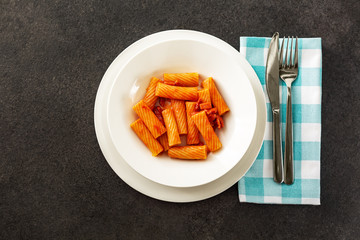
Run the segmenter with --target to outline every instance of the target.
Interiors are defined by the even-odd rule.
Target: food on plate
[[[193,160],[202,159],[206,159],[207,157],[207,146],[205,145],[201,145],[203,146],[183,146],[173,147],[169,149],[168,154],[171,158],[184,159],[195,159]]]
[[[211,109],[212,107],[211,102],[206,102],[204,103],[200,103],[200,109],[202,110]]]
[[[154,137],[155,138],[159,137],[161,135],[166,132],[166,128],[164,126],[156,116],[152,110],[145,104],[143,100],[140,100],[134,107],[133,105],[133,109],[139,117],[144,123]]]
[[[166,98],[172,99],[185,100],[196,101],[198,98],[197,87],[185,87],[173,86],[165,84],[160,82],[157,86],[155,94],[156,96]]]
[[[164,79],[164,83],[170,85],[178,86],[191,87],[197,87],[199,84],[199,74],[195,72],[191,73],[164,73],[163,77]]]
[[[158,137],[157,139],[163,147],[164,149],[164,151],[168,151],[169,147],[169,145],[167,133],[165,133]],[[159,106],[156,106],[153,111],[156,116],[160,121],[163,125],[165,125],[164,118],[163,120],[162,113],[163,109]],[[164,101],[163,107],[165,106],[165,102]]]
[[[218,109],[218,112],[220,116],[229,111],[229,108],[225,102],[225,101],[221,95],[216,87],[215,83],[212,77],[209,77],[202,82],[202,86],[206,89],[209,89],[212,105]]]
[[[146,93],[143,99],[144,103],[151,109],[153,109],[156,103],[158,98],[155,94],[156,87],[158,82],[162,81],[161,80],[155,77],[152,77],[148,86],[146,90]]]
[[[210,123],[205,111],[200,111],[202,112],[197,113],[191,117],[191,118],[199,130],[204,139],[206,144],[211,152],[213,152],[221,148],[223,146],[222,145],[213,128]]]
[[[203,88],[198,90],[199,80],[199,74],[194,72],[192,73],[163,73],[163,79],[152,77],[146,91],[144,98],[137,103],[133,108],[139,118],[130,125],[137,135],[151,151],[153,156],[155,156],[164,151],[168,151],[169,157],[180,159],[206,159],[209,152],[213,152],[222,148],[222,143],[214,130],[224,128],[224,122],[222,115],[229,111],[229,108],[218,90],[212,77],[205,79],[202,83]],[[186,146],[177,146],[181,144],[180,135],[186,135]],[[205,141],[205,146],[200,140],[200,134]]]
[[[211,104],[210,92],[209,89],[205,89],[198,91],[198,93],[199,99],[197,100],[201,102],[199,103],[207,103],[209,102]]]
[[[185,101],[179,100],[171,99],[171,106],[173,110],[176,120],[178,128],[179,134],[187,134],[187,123],[186,116]]]
[[[138,119],[130,125],[131,128],[148,148],[151,152],[153,156],[156,156],[163,151],[163,147],[162,146],[153,136],[145,125],[141,119]]]
[[[162,111],[162,115],[164,120],[167,132],[169,144],[170,147],[176,145],[181,144],[181,140],[179,134],[177,125],[176,121],[175,116],[172,109],[170,108]]]
[[[214,129],[217,128],[219,129],[224,127],[224,122],[222,118],[218,113],[216,108],[211,108],[213,109],[209,109],[205,110],[205,112],[211,125]]]
[[[168,137],[167,133],[165,133],[159,137],[158,137],[157,141],[158,140],[162,146],[164,150],[164,151],[168,151],[170,147],[169,145],[168,138]]]
[[[192,115],[197,112],[195,110],[196,102],[187,102],[185,103],[186,105],[187,121],[188,131],[186,143],[189,145],[194,144],[198,144],[199,142],[199,132],[195,124],[191,119]]]

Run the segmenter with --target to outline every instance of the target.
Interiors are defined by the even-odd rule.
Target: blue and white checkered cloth
[[[320,205],[320,157],[321,135],[321,100],[322,66],[321,38],[303,38],[299,39],[299,74],[297,79],[293,82],[292,89],[293,136],[294,144],[293,148],[294,152],[295,180],[293,185],[278,184],[273,181],[272,148],[272,117],[271,106],[267,95],[265,83],[265,73],[267,54],[271,38],[253,37],[240,37],[240,53],[245,56],[248,61],[252,66],[260,80],[266,97],[267,115],[266,131],[263,144],[259,153],[253,165],[243,178],[239,182],[238,186],[240,202],[244,202],[278,204],[303,204]],[[280,90],[282,139],[285,139],[286,98],[287,90],[285,84],[280,80]]]

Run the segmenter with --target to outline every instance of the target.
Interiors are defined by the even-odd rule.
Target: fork
[[[293,184],[294,180],[294,172],[293,149],[293,138],[292,115],[291,87],[293,81],[297,78],[298,74],[298,39],[296,36],[294,59],[293,56],[293,48],[294,36],[291,39],[290,55],[288,59],[288,52],[290,37],[287,38],[287,44],[285,54],[285,58],[283,58],[283,51],[285,39],[284,36],[282,43],[280,52],[279,69],[279,73],[280,77],[285,83],[287,87],[287,98],[286,117],[285,140],[284,163],[284,183],[289,185]]]

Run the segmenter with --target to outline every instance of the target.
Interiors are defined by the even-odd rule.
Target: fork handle
[[[283,172],[282,153],[281,147],[282,145],[281,141],[280,126],[280,113],[279,109],[274,109],[272,110],[273,116],[273,177],[274,181],[278,183],[282,183],[283,181]]]
[[[294,180],[294,171],[293,150],[293,136],[292,115],[292,111],[291,90],[291,85],[287,85],[287,101],[286,116],[286,120],[285,141],[284,162],[284,182],[289,185],[293,184]]]

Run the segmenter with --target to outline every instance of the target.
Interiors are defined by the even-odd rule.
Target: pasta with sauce
[[[139,118],[130,125],[134,132],[149,149],[154,157],[167,150],[169,158],[192,160],[202,160],[207,158],[209,152],[215,152],[222,148],[222,143],[214,130],[220,129],[225,125],[222,116],[230,110],[215,84],[215,80],[211,77],[206,78],[201,85],[203,88],[198,89],[200,80],[198,72],[189,72],[187,73],[163,73],[163,79],[152,77],[146,90],[144,98],[134,105],[133,109]],[[182,144],[180,135],[186,135],[186,142]],[[206,144],[201,143],[200,135],[204,140]]]

